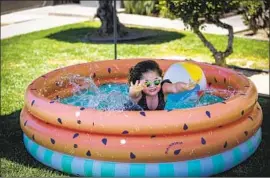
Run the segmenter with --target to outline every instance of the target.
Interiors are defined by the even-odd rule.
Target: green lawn
[[[64,174],[52,170],[38,163],[29,156],[25,150],[22,144],[21,130],[18,124],[19,120],[19,113],[23,105],[24,93],[28,84],[39,76],[57,68],[66,66],[77,63],[100,60],[113,59],[114,55],[114,48],[113,44],[99,44],[83,42],[81,40],[86,33],[97,29],[101,25],[97,22],[87,22],[83,23],[65,26],[15,37],[9,39],[1,40],[1,127],[0,131],[1,141],[1,176],[22,176],[26,177],[33,176],[59,176]],[[181,32],[157,30],[151,30],[158,33],[156,37],[149,39],[127,43],[122,43],[118,45],[118,58],[153,57],[178,56],[186,56],[190,58],[199,58],[209,62],[214,62],[210,52],[203,45],[196,35],[190,32],[181,31]],[[245,65],[248,60],[254,63],[250,67],[262,69],[267,69],[269,65],[269,50],[268,42],[235,38],[234,43],[234,53],[228,58],[228,62],[239,66]],[[211,35],[207,35],[207,38],[221,49],[225,48],[227,40],[225,36]]]

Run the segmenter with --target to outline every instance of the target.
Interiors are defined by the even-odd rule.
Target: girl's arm
[[[183,91],[190,90],[194,88],[196,86],[197,82],[191,82],[187,84],[187,83],[182,82],[178,82],[176,83],[164,83],[162,89],[163,89],[163,93],[178,93]]]

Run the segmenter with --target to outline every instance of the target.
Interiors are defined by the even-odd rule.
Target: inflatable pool
[[[234,91],[225,101],[209,105],[186,109],[169,109],[161,111],[107,111],[69,105],[58,102],[58,98],[66,98],[73,94],[74,88],[68,81],[68,76],[73,75],[87,77],[91,76],[95,83],[99,86],[108,83],[126,83],[129,68],[144,59],[127,59],[129,60],[106,61],[94,62],[75,65],[53,71],[36,79],[28,86],[25,96],[25,105],[21,113],[20,123],[24,134],[24,142],[27,149],[32,156],[44,164],[58,170],[71,174],[83,176],[210,176],[227,170],[242,162],[255,152],[261,140],[262,111],[257,101],[258,96],[256,88],[252,82],[241,74],[229,69],[203,63],[187,62],[200,67],[208,84],[204,86],[207,90],[215,89],[226,90],[230,89]],[[180,61],[168,60],[155,60],[165,72],[173,65]],[[221,97],[227,94],[216,92]],[[78,85],[83,85],[82,81],[77,81]]]

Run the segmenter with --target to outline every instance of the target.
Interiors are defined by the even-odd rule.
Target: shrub
[[[176,17],[175,16],[173,13],[171,13],[168,7],[167,1],[165,0],[159,0],[158,3],[159,4],[156,4],[157,11],[159,12],[159,16],[161,17],[168,18],[172,19]]]
[[[137,0],[127,0],[129,1],[124,1],[124,5],[125,9],[126,12],[131,14],[148,15],[148,16],[153,15],[153,14],[155,11],[155,5],[157,2],[158,1],[149,0],[145,1]]]
[[[257,0],[241,1],[239,0],[240,6],[240,7],[243,11],[243,16],[245,24],[249,26],[249,27],[253,32],[255,34],[257,33],[258,29],[269,29],[269,25],[270,21],[269,17],[270,9],[270,2],[265,0]],[[268,37],[269,35],[269,30],[268,32]]]

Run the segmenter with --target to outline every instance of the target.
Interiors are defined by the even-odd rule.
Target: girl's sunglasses
[[[160,84],[162,80],[160,79],[156,79],[153,81],[146,81],[145,83],[146,87],[148,87],[152,86],[153,83],[155,86],[161,85]]]

